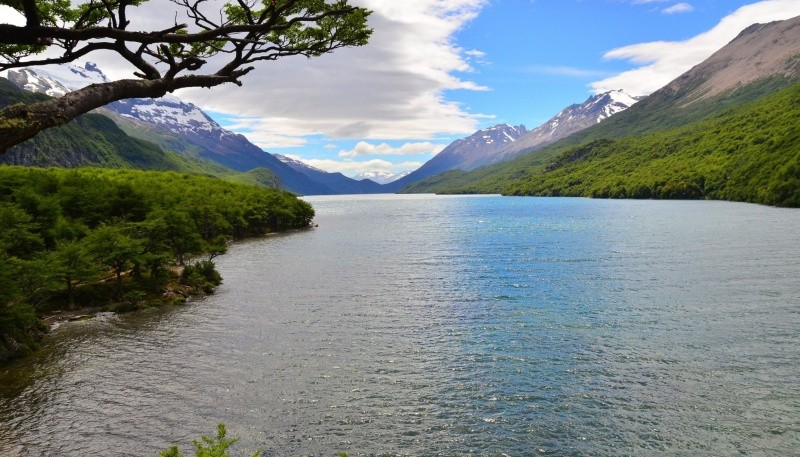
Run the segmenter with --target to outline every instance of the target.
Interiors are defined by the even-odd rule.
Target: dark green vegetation
[[[407,192],[471,193],[499,193],[514,195],[575,196],[613,198],[722,199],[782,206],[800,206],[800,86],[779,78],[770,78],[720,97],[683,104],[674,103],[693,87],[685,88],[675,94],[664,91],[595,127],[579,133],[548,147],[508,162],[466,173],[452,172],[434,177],[406,188]]]
[[[228,450],[238,439],[236,438],[227,438],[227,431],[224,424],[220,423],[217,427],[217,435],[214,437],[202,436],[200,440],[195,440],[193,444],[195,448],[195,457],[229,457]],[[163,451],[159,454],[163,457],[184,457],[184,454],[181,453],[178,446],[172,446],[167,450]],[[251,456],[258,457],[264,453],[257,451]]]
[[[39,318],[56,310],[90,307],[117,310],[129,310],[170,301],[181,301],[191,293],[210,292],[221,280],[210,259],[224,252],[229,241],[279,231],[308,227],[314,214],[311,206],[286,192],[249,186],[196,175],[116,169],[83,168],[77,169],[45,169],[2,166],[0,170],[0,361],[28,352],[35,347],[45,327]],[[189,259],[207,255],[208,260],[186,265]]]

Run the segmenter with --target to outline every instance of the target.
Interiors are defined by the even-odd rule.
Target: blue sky
[[[343,50],[320,59],[285,62],[263,69],[263,75],[288,82],[275,91],[264,90],[262,109],[252,109],[252,96],[227,90],[223,104],[212,94],[190,93],[200,105],[211,109],[219,123],[246,135],[270,152],[293,156],[321,168],[351,175],[367,170],[399,171],[419,166],[452,141],[470,134],[475,130],[500,123],[537,127],[567,105],[584,101],[590,95],[613,88],[639,95],[652,92],[723,46],[747,25],[800,15],[800,0],[739,1],[735,0],[513,0],[414,0],[395,2],[362,0],[355,2],[374,9],[373,24],[376,31],[372,43],[364,48]]]

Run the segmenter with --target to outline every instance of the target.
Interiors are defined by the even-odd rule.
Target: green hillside
[[[407,188],[407,192],[469,193],[499,193],[517,195],[552,195],[627,198],[706,198],[744,201],[783,206],[800,206],[800,183],[798,179],[798,155],[800,151],[800,84],[795,84],[766,96],[762,96],[783,84],[781,79],[773,78],[734,92],[723,97],[684,106],[657,100],[631,109],[597,126],[551,146],[511,161],[468,173],[454,172],[429,179]],[[665,127],[658,128],[659,115]],[[664,110],[656,109],[662,102]]]
[[[282,186],[280,179],[276,174],[267,168],[260,167],[241,173],[236,172],[222,175],[222,179],[233,182],[261,187],[276,188],[281,188]]]

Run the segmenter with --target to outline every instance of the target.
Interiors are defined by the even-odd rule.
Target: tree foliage
[[[0,170],[0,361],[4,358],[11,339],[20,344],[33,344],[41,324],[35,316],[50,309],[97,306],[113,303],[117,306],[134,307],[149,297],[161,301],[171,266],[187,263],[182,277],[175,280],[188,291],[210,292],[222,281],[211,260],[189,263],[192,257],[206,255],[212,257],[224,252],[229,241],[276,231],[308,227],[314,215],[313,208],[290,193],[228,182],[212,178],[186,174],[115,169],[45,169],[2,166]]]
[[[217,427],[217,433],[215,437],[202,436],[200,440],[196,440],[193,442],[195,449],[195,457],[229,457],[228,449],[239,440],[236,438],[227,438],[227,431],[224,424],[220,423]],[[161,457],[184,457],[178,446],[171,446],[169,449],[160,452]],[[251,457],[259,457],[263,453],[257,450]]]
[[[65,123],[79,115],[114,101],[126,98],[160,97],[175,90],[190,87],[211,87],[228,83],[241,84],[241,78],[253,70],[256,63],[291,56],[317,57],[343,47],[366,45],[372,31],[367,24],[368,10],[350,5],[347,0],[238,0],[231,2],[208,0],[170,0],[181,13],[169,26],[153,30],[134,22],[148,6],[148,0],[91,0],[74,4],[67,0],[4,0],[0,2],[25,15],[25,26],[0,23],[0,70],[75,61],[97,52],[114,53],[130,65],[137,79],[127,79],[87,87],[70,93],[63,97],[27,105],[14,105],[0,111],[0,152],[33,136],[40,130]],[[38,57],[46,50],[57,53],[57,57]]]

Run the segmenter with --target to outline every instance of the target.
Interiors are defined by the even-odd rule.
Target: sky
[[[637,96],[651,93],[711,55],[749,25],[800,16],[800,0],[493,0],[350,0],[374,11],[369,21],[375,32],[368,46],[342,49],[318,58],[293,57],[261,64],[243,79],[243,88],[234,85],[178,91],[176,95],[203,108],[222,126],[242,134],[267,151],[297,158],[326,171],[338,171],[350,176],[367,171],[398,172],[415,169],[453,141],[500,122],[536,128],[569,104],[579,103],[594,94],[618,88]],[[132,16],[133,24],[155,27],[175,18],[164,10],[175,7],[167,0],[150,0]],[[127,77],[130,70],[108,55],[92,58],[113,78]]]

